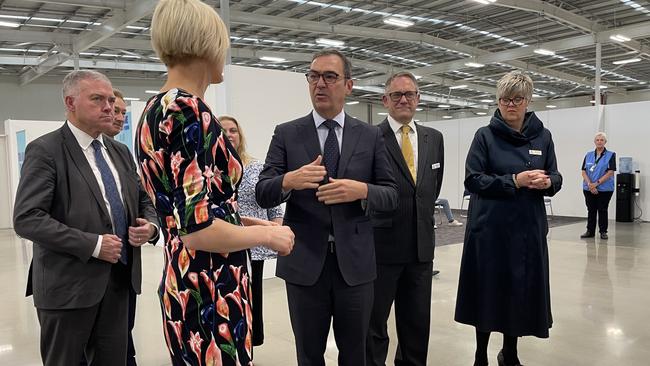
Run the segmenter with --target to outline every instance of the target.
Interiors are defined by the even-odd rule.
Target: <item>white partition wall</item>
[[[599,117],[595,107],[586,107],[554,110],[538,112],[538,116],[552,133],[558,162],[558,169],[563,176],[563,188],[552,200],[554,213],[558,215],[586,217],[586,210],[581,185],[581,164],[586,152],[594,149],[593,138],[600,123],[608,136],[608,148],[616,152],[618,156],[633,156],[636,169],[641,169],[641,195],[636,200],[645,214],[643,219],[647,220],[647,216],[650,211],[650,199],[645,192],[650,190],[647,171],[650,167],[650,148],[647,141],[650,134],[650,125],[646,120],[650,107],[650,102],[637,102],[602,106],[603,110]],[[421,124],[435,128],[442,132],[445,140],[445,174],[440,197],[449,199],[452,208],[460,208],[462,199],[465,159],[475,132],[479,127],[489,124],[489,116],[473,118],[426,122]],[[615,194],[610,205],[609,214],[611,219],[615,219]]]

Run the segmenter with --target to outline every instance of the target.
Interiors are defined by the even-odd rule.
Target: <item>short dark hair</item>
[[[113,91],[114,94],[116,98],[121,99],[123,102],[124,100],[124,94],[118,89],[114,88]]]
[[[393,80],[400,77],[406,77],[412,80],[412,81],[416,87],[416,91],[419,91],[419,88],[417,80],[415,76],[415,75],[410,72],[406,71],[401,71],[403,72],[398,72],[393,74],[389,76],[385,84],[385,92],[387,92]]]
[[[351,79],[351,75],[352,65],[348,58],[344,54],[338,50],[334,49],[324,49],[314,54],[312,58],[312,63],[316,59],[320,57],[333,55],[338,57],[342,60],[344,68],[344,77],[347,79]]]

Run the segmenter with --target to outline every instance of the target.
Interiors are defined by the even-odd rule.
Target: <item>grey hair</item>
[[[79,93],[79,83],[84,80],[99,80],[104,81],[111,84],[110,80],[103,74],[99,72],[92,70],[74,70],[67,74],[63,80],[62,94],[63,100],[67,96],[77,96]]]
[[[532,100],[533,82],[530,76],[519,70],[515,70],[507,73],[497,82],[497,90],[496,94],[497,100],[503,97],[510,98],[508,97],[520,96],[524,97],[528,101]]]
[[[598,137],[603,137],[606,143],[607,141],[607,137],[606,133],[602,132],[597,132],[594,137],[595,140]]]
[[[391,75],[387,80],[385,84],[385,93],[387,93],[393,80],[394,80],[400,77],[406,77],[410,79],[414,84],[416,88],[416,91],[419,91],[419,88],[417,80],[415,76],[415,75],[410,72],[406,71],[401,71],[403,72],[398,72]]]
[[[351,79],[352,66],[349,60],[343,53],[338,50],[334,49],[324,49],[314,54],[312,58],[312,63],[316,59],[320,57],[327,56],[332,56],[330,55],[338,56],[342,60],[344,68],[344,77],[347,79]]]

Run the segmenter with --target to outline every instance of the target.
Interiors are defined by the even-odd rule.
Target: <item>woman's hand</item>
[[[279,226],[279,224],[275,222],[265,220],[256,218],[255,217],[241,216],[241,221],[244,226],[253,226],[257,225],[262,226]]]
[[[546,173],[544,170],[530,170],[524,171],[516,175],[517,183],[519,187],[525,187],[531,189],[539,189],[541,190],[549,188],[551,185],[550,177]]]
[[[291,229],[287,226],[280,226],[274,223],[277,226],[270,226],[267,228],[267,238],[265,242],[265,246],[277,252],[279,256],[284,256],[288,255],[292,251],[294,244],[295,236]]]

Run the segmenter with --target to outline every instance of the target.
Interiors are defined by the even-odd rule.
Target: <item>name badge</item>
[[[531,155],[541,156],[542,155],[542,151],[540,150],[538,150],[530,149],[529,152],[530,156]]]
[[[433,169],[431,170],[439,169],[441,165],[439,164],[441,163],[434,163],[435,164],[432,164],[431,168]]]

